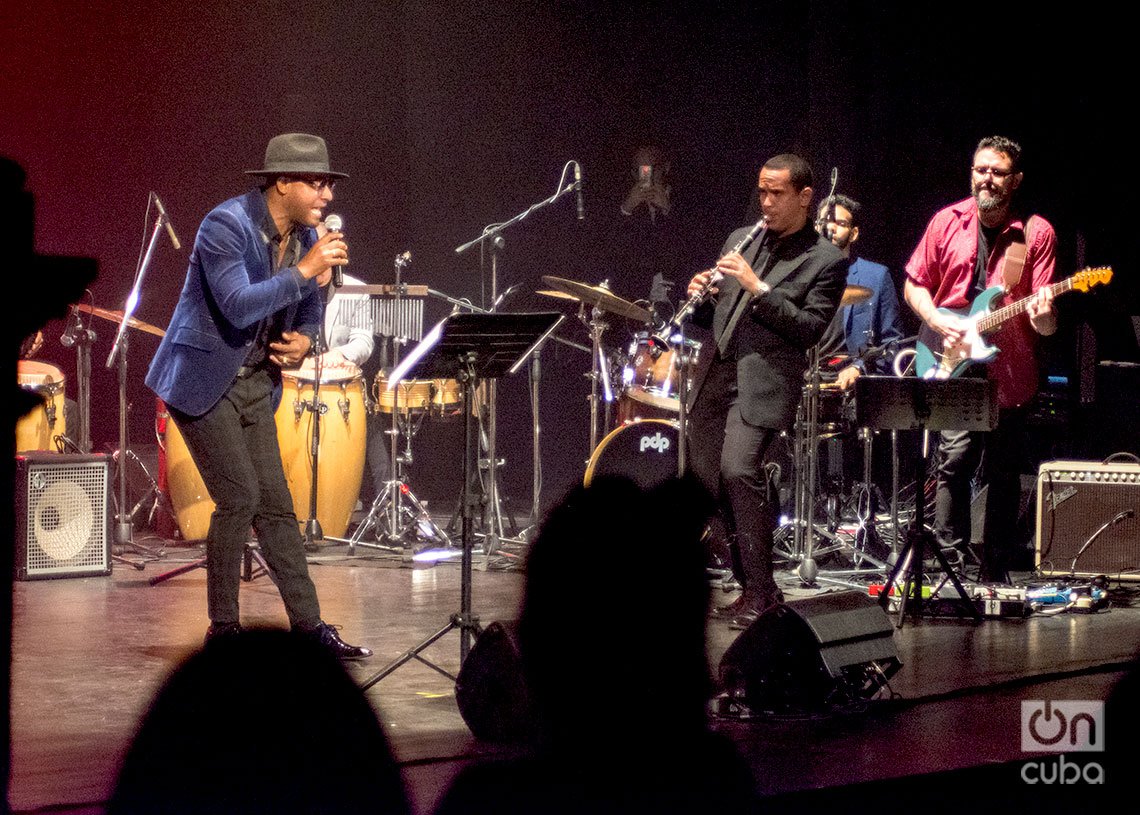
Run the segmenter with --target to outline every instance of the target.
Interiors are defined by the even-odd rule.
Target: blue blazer
[[[294,266],[272,272],[271,221],[262,191],[256,189],[220,204],[206,216],[196,236],[183,289],[168,328],[147,373],[145,383],[170,406],[195,417],[208,412],[227,391],[250,352],[261,321],[276,314],[275,329],[314,334],[319,324],[322,306],[317,283],[305,279]],[[302,255],[317,241],[316,231],[306,228],[299,233]],[[278,369],[273,404],[275,409],[281,397],[280,373]]]
[[[847,284],[861,286],[871,289],[873,293],[870,300],[841,308],[841,317],[848,354],[854,356],[870,346],[882,345],[891,340],[901,340],[903,335],[898,296],[892,279],[886,266],[857,257],[848,267]],[[889,373],[886,358],[882,358],[871,366],[871,371]]]

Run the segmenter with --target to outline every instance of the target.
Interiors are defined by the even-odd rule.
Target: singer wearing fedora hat
[[[362,659],[373,655],[369,649],[344,643],[336,629],[322,620],[280,454],[274,414],[282,396],[282,368],[296,367],[312,349],[321,317],[320,287],[330,280],[334,267],[348,263],[348,248],[340,232],[316,233],[337,181],[347,175],[331,170],[325,141],[318,136],[290,132],[269,140],[262,169],[245,173],[260,179],[259,187],[219,205],[206,216],[197,234],[182,291],[167,331],[150,366],[145,383],[164,400],[216,506],[207,535],[207,598],[210,623],[205,639],[240,634],[238,594],[243,551],[251,526],[273,573],[292,628],[320,641],[342,659]]]

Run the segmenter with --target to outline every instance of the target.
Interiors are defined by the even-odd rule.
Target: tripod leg
[[[149,582],[152,586],[193,570],[206,567],[206,558],[202,557],[190,563],[180,566],[168,571],[150,578]]]

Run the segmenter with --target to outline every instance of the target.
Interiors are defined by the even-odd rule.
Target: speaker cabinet
[[[531,735],[534,720],[531,700],[523,674],[516,636],[517,625],[512,622],[495,621],[488,625],[475,641],[456,679],[456,702],[462,717],[474,736],[482,740],[498,742],[519,742]]]
[[[720,682],[732,698],[743,698],[753,712],[818,711],[872,697],[901,666],[893,640],[893,624],[875,599],[860,591],[843,591],[780,604],[760,616],[726,651],[719,666]]]
[[[1108,463],[1060,460],[1040,464],[1037,481],[1036,564],[1041,573],[1047,575],[1093,577],[1103,574],[1115,579],[1140,580],[1140,464],[1125,461]]]
[[[15,503],[16,533],[15,577],[19,580],[105,575],[111,572],[110,522],[108,501],[109,469],[108,457],[101,455],[78,455],[35,452],[16,456]]]

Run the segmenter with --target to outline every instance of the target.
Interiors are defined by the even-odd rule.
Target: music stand
[[[977,378],[925,379],[911,377],[861,376],[856,381],[856,425],[862,427],[898,430],[938,430],[988,431],[997,426],[996,381]],[[900,598],[898,628],[902,626],[907,611],[921,615],[925,601],[922,595],[922,574],[925,551],[929,545],[944,572],[958,592],[958,604],[978,622],[981,616],[937,544],[925,530],[925,457],[920,454],[915,460],[915,513],[903,547],[880,595],[880,605],[886,610],[889,603],[889,592],[902,572],[906,570]]]
[[[418,660],[455,682],[457,677],[422,656],[421,652],[453,629],[460,629],[460,665],[464,662],[470,650],[472,632],[481,633],[478,618],[471,612],[471,586],[473,550],[473,522],[471,510],[472,405],[479,380],[494,379],[516,372],[565,318],[559,313],[455,313],[438,323],[393,371],[387,384],[390,390],[406,379],[457,379],[464,387],[464,425],[461,585],[459,612],[452,615],[445,626],[374,674],[360,686],[367,689],[412,659]]]

